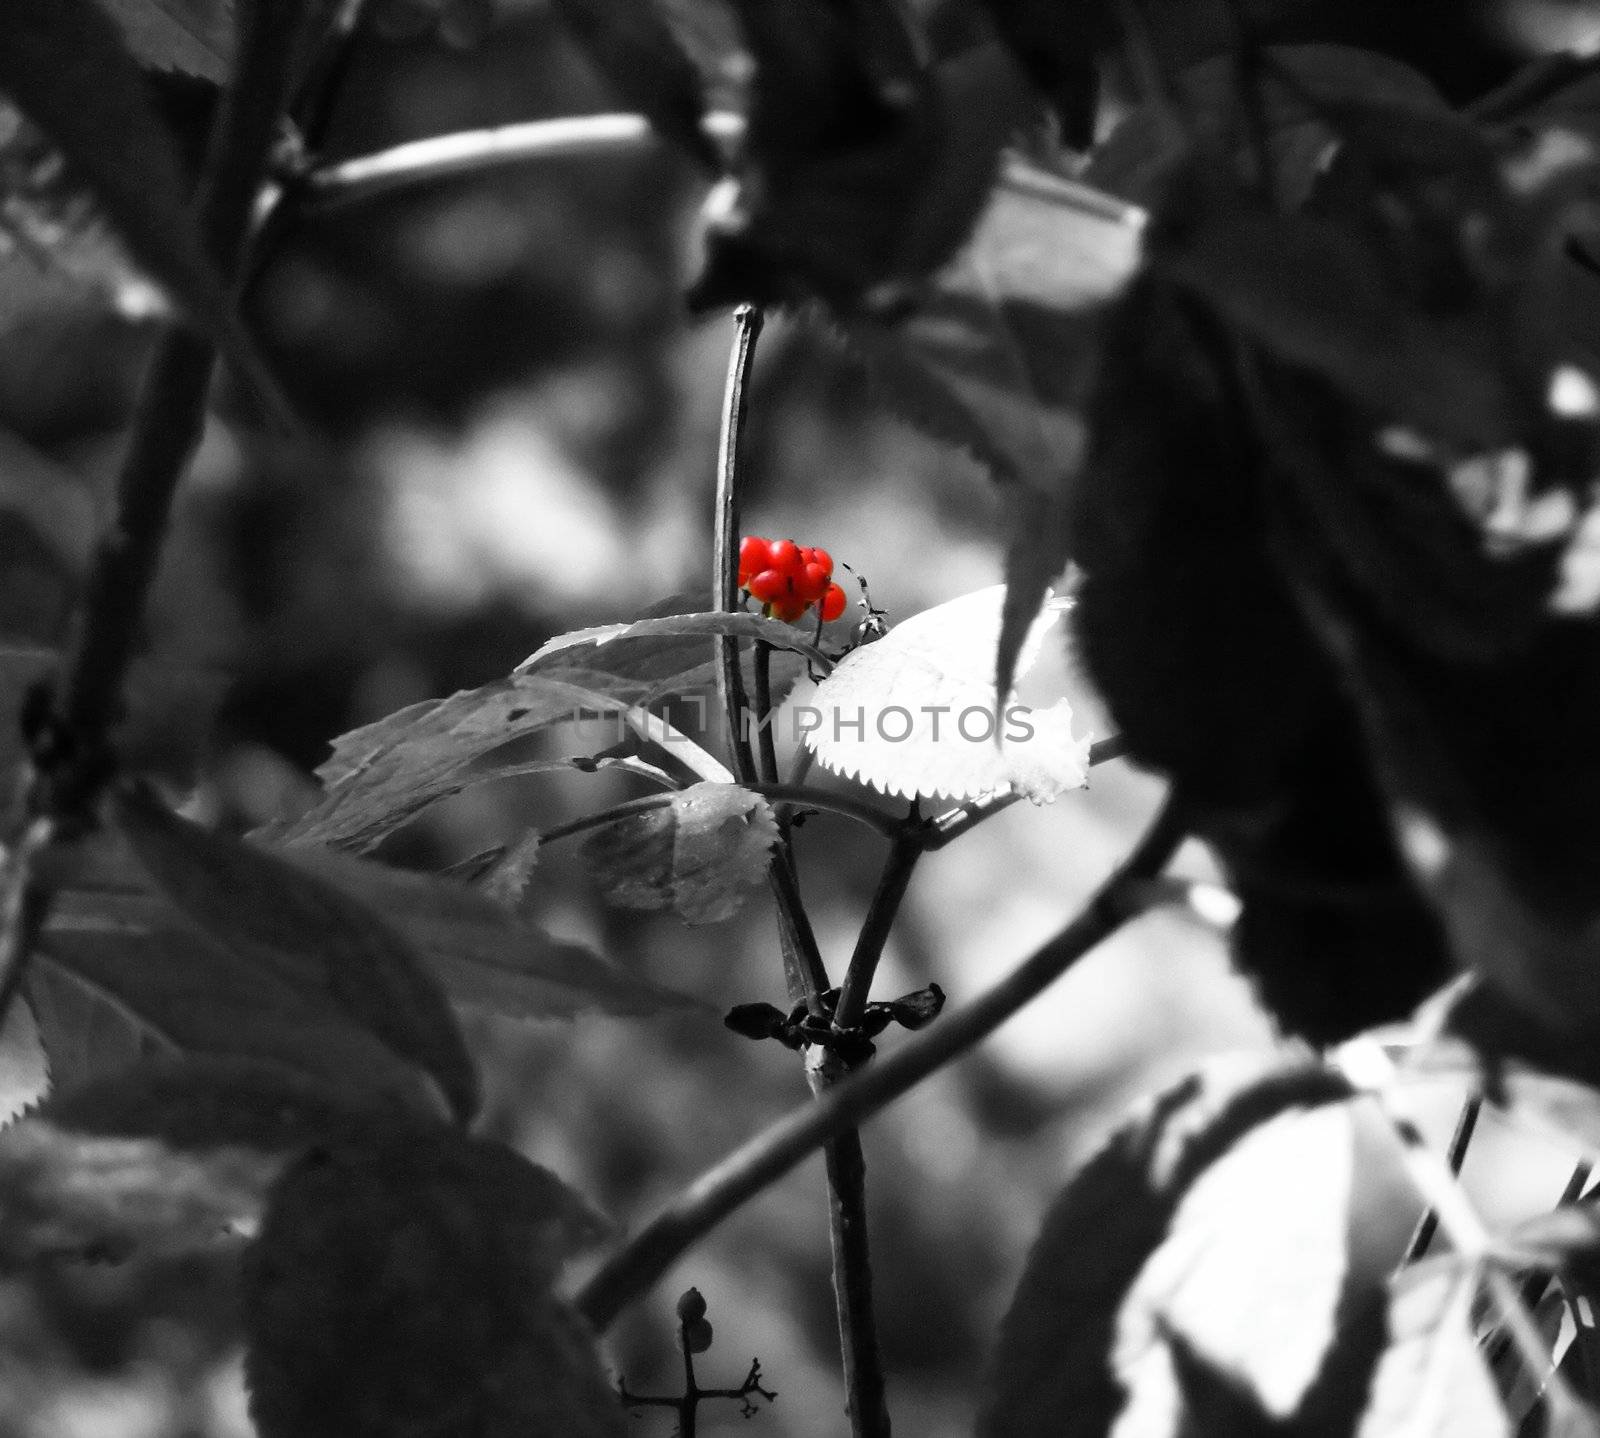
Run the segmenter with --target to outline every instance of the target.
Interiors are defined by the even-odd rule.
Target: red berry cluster
[[[739,553],[739,583],[744,590],[763,605],[764,613],[790,623],[799,619],[815,604],[823,621],[831,622],[843,615],[848,601],[844,589],[832,582],[833,560],[824,549],[797,546],[791,539],[769,540],[755,535],[742,538]]]

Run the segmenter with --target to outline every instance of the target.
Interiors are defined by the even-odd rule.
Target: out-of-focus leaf
[[[803,9],[746,0],[738,7],[756,69],[742,184],[730,206],[713,217],[707,270],[691,295],[691,304],[708,306],[741,301],[790,302],[819,297],[841,313],[895,299],[940,265],[960,245],[983,205],[998,168],[1000,149],[1029,113],[1027,86],[1010,54],[995,44],[980,47],[923,70],[900,8],[873,0],[847,7]]]
[[[301,864],[386,915],[427,957],[451,1000],[511,1017],[530,1019],[564,1018],[591,1011],[631,1017],[702,1007],[699,1001],[633,974],[584,945],[560,940],[516,915],[495,898],[460,883],[379,864],[329,850],[295,846],[278,851],[287,862]]]
[[[977,1431],[986,1438],[1102,1438],[1113,1432],[1150,1438],[1179,1431],[1183,1390],[1175,1364],[1195,1357],[1253,1396],[1255,1403],[1301,1407],[1336,1332],[1363,1333],[1389,1264],[1403,1247],[1409,1227],[1359,1201],[1350,1183],[1371,1146],[1349,1118],[1349,1088],[1338,1076],[1315,1065],[1285,1066],[1273,1056],[1251,1055],[1217,1062],[1160,1096],[1081,1169],[1056,1201],[1035,1244],[1000,1335]],[[1317,1208],[1318,1247],[1289,1258],[1306,1288],[1287,1311],[1253,1286],[1258,1277],[1277,1290],[1266,1244],[1273,1226],[1300,1223],[1306,1206]],[[1270,1168],[1263,1188],[1238,1179],[1260,1182],[1262,1158],[1281,1143],[1304,1152],[1296,1125],[1312,1119],[1328,1147],[1314,1161],[1336,1181],[1327,1193],[1301,1183],[1294,1169]],[[1251,1351],[1248,1335],[1277,1320],[1261,1350]],[[1381,1164],[1376,1201],[1388,1197],[1388,1160]],[[1215,1261],[1237,1259],[1248,1250],[1232,1280]],[[1240,1237],[1230,1240],[1229,1225],[1253,1213]],[[1342,1292],[1359,1299],[1333,1320]],[[1243,1199],[1242,1212],[1221,1206],[1226,1198]],[[1351,1219],[1383,1220],[1365,1230]],[[1249,1351],[1261,1369],[1237,1361]],[[1328,1134],[1323,1110],[1336,1117]],[[1184,1286],[1189,1267],[1196,1287]]]
[[[326,1002],[302,994],[256,965],[215,947],[180,927],[150,930],[123,927],[114,919],[97,922],[80,917],[60,919],[47,930],[35,962],[61,969],[138,1020],[158,1046],[174,1054],[270,1062],[306,1075],[355,1104],[367,1104],[375,1114],[407,1112],[437,1117],[443,1109],[436,1091],[418,1070]]]
[[[764,879],[779,835],[775,818],[765,799],[735,785],[702,783],[675,794],[662,806],[621,818],[598,829],[584,843],[584,854],[612,902],[642,909],[671,908],[689,923],[711,923],[729,918]]]
[[[1382,54],[1332,44],[1262,47],[1252,79],[1251,103],[1258,108],[1271,167],[1274,198],[1286,209],[1303,204],[1350,126],[1360,131],[1382,124],[1389,115],[1419,111],[1446,118],[1452,113],[1427,79],[1409,66]],[[1212,57],[1183,72],[1158,104],[1136,106],[1094,150],[1083,176],[1089,182],[1144,207],[1158,204],[1174,171],[1196,148],[1227,143],[1240,147],[1243,82],[1233,55]]]
[[[851,317],[840,322],[848,346],[863,358],[888,407],[928,434],[969,451],[1010,487],[1011,534],[1006,571],[1009,597],[996,658],[996,687],[1009,690],[1022,637],[1069,557],[1069,491],[1082,463],[1085,438],[1082,414],[1094,368],[1099,313],[1124,287],[1139,261],[1144,212],[1015,158],[1007,163],[968,244],[935,278],[910,312],[890,323]]]
[[[799,733],[824,766],[890,794],[971,798],[1013,788],[1041,804],[1086,781],[1089,736],[1073,736],[1071,708],[1064,699],[1043,710],[1008,704],[1003,713],[991,676],[1006,592],[998,585],[927,610],[895,626],[885,637],[850,652],[821,683],[802,682],[790,695],[775,721],[783,731]],[[1022,648],[1020,669],[1028,669],[1061,610],[1050,608],[1035,613]]]
[[[96,515],[91,491],[80,477],[48,458],[16,435],[0,429],[0,509],[20,516],[47,546],[53,558],[58,561],[64,581],[79,579],[86,573],[95,535]]]
[[[1474,1286],[1455,1264],[1445,1260],[1404,1270],[1397,1276],[1388,1312],[1389,1341],[1371,1377],[1371,1394],[1356,1438],[1456,1438],[1512,1438],[1515,1432],[1494,1382],[1472,1325]]]
[[[554,0],[554,9],[624,106],[642,112],[658,132],[680,145],[710,173],[717,174],[723,169],[722,159],[700,125],[707,108],[699,72],[652,0]]]
[[[424,956],[452,1001],[521,1019],[567,1018],[590,1010],[635,1017],[700,1006],[697,1001],[652,983],[611,962],[584,945],[554,939],[489,896],[455,880],[394,868],[321,847],[297,845],[273,850],[278,859],[297,866],[380,914]],[[125,849],[103,844],[91,848],[92,866],[58,896],[50,932],[101,936],[113,949],[119,932],[154,940],[181,922],[171,907],[153,893],[141,867]]]
[[[215,1249],[220,1243],[236,1242],[239,1229],[253,1221],[282,1159],[236,1147],[204,1154],[179,1152],[156,1140],[85,1135],[60,1128],[40,1118],[27,1118],[0,1135],[0,1268],[11,1272],[42,1259],[125,1257],[136,1249],[153,1254],[178,1254]]]
[[[548,1291],[560,1262],[604,1232],[591,1210],[557,1179],[499,1145],[442,1132],[429,1140],[310,1155],[291,1167],[274,1187],[264,1223],[244,1263],[244,1306],[251,1413],[263,1438],[374,1438],[406,1431],[505,1438],[534,1434],[618,1438],[627,1431],[623,1411],[600,1368],[591,1335],[575,1314]]]
[[[62,1129],[93,1136],[156,1139],[178,1150],[203,1150],[234,1145],[269,1153],[287,1153],[311,1144],[364,1140],[383,1119],[362,1103],[352,1103],[325,1082],[267,1060],[170,1056],[148,1060],[52,1096],[39,1113],[40,1118]],[[434,1124],[409,1122],[397,1114],[392,1121],[405,1131],[427,1132]]]
[[[192,216],[172,140],[150,106],[141,73],[127,50],[120,26],[93,0],[9,0],[6,11],[6,44],[0,51],[0,87],[55,143],[92,190],[138,261],[197,321],[220,324],[227,312],[224,286],[206,256]]]
[[[182,820],[148,795],[136,791],[117,795],[117,823],[161,893],[190,921],[217,944],[300,991],[325,996],[395,1051],[433,1075],[463,1122],[476,1111],[479,1097],[476,1071],[462,1035],[437,980],[408,941],[375,911],[336,887],[262,849]]]
[[[1007,162],[967,245],[940,270],[906,315],[886,320],[851,318],[840,321],[846,342],[865,360],[888,407],[933,437],[964,447],[1003,479],[1012,479],[1048,494],[1057,494],[1082,455],[1083,431],[1079,415],[1093,351],[1092,315],[1120,293],[1138,264],[1144,211],[1018,159]]]
[[[128,763],[178,774],[191,764],[208,731],[225,683],[223,674],[157,660],[136,661],[131,672],[128,699],[129,718],[123,730],[121,752]],[[23,760],[20,712],[32,686],[53,676],[61,659],[58,652],[41,645],[10,640],[0,634],[0,768],[11,770]]]
[[[222,84],[230,74],[234,44],[234,27],[231,0],[100,0],[122,28],[129,49],[139,63],[153,70],[172,70]]]
[[[134,261],[78,174],[65,164],[56,145],[7,100],[0,96],[0,249],[0,257],[13,280],[0,302],[0,322],[8,327],[47,297],[46,278],[59,281],[77,297],[90,297],[119,315],[135,318],[166,307],[163,297]]]
[[[1087,149],[1093,138],[1098,93],[1096,57],[1098,49],[1112,37],[1111,6],[1099,0],[981,0],[1004,40],[1056,116],[1064,143],[1078,149]]]
[[[144,1027],[121,1007],[82,984],[67,971],[48,964],[29,967],[24,990],[28,1007],[35,1014],[53,1085],[64,1092],[130,1066],[156,1045]]]

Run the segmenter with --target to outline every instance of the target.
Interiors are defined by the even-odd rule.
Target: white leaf
[[[1403,1271],[1395,1280],[1389,1310],[1390,1342],[1373,1376],[1369,1402],[1357,1438],[1511,1438],[1512,1427],[1472,1329],[1473,1284],[1456,1261],[1446,1259]]]
[[[1086,783],[1090,735],[1073,736],[1071,706],[1063,699],[1043,710],[1009,704],[1002,715],[993,677],[1005,586],[995,586],[930,609],[898,625],[881,639],[850,652],[820,683],[803,679],[787,699],[780,732],[799,734],[825,767],[889,794],[967,799],[1014,789],[1039,804]],[[1062,608],[1048,600],[1026,636],[1017,668],[1022,674],[1031,666]]]
[[[0,1128],[11,1123],[45,1096],[50,1087],[49,1067],[34,1013],[26,1002],[14,1002],[6,1017],[4,1029],[0,1036]]]
[[[1199,1178],[1185,1195],[1163,1240],[1134,1282],[1120,1313],[1111,1364],[1129,1394],[1112,1438],[1181,1431],[1173,1416],[1184,1408],[1173,1341],[1178,1338],[1276,1420],[1296,1414],[1341,1335],[1345,1301],[1393,1264],[1416,1217],[1416,1206],[1393,1154],[1397,1145],[1373,1109],[1346,1103],[1284,1114],[1250,1131]]]

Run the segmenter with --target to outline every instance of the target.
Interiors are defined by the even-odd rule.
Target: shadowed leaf
[[[171,138],[150,107],[141,73],[129,53],[120,26],[92,0],[9,0],[6,9],[6,44],[0,48],[0,86],[54,142],[92,191],[142,267],[194,318],[206,324],[221,323],[228,310],[223,285],[203,252]]]
[[[136,791],[117,796],[117,824],[164,897],[214,942],[304,993],[324,995],[400,1055],[415,1062],[436,1078],[461,1119],[470,1119],[478,1104],[477,1075],[466,1045],[437,980],[403,936],[373,910],[336,887],[262,849],[182,820],[148,795]]]
[[[146,68],[194,76],[222,84],[230,73],[235,39],[231,0],[101,0],[121,27],[132,55]]]
[[[779,836],[775,818],[765,800],[733,784],[698,784],[672,796],[662,807],[623,817],[594,831],[582,848],[611,902],[637,909],[671,908],[689,923],[711,923],[729,918],[764,879]]]
[[[571,1310],[547,1291],[561,1262],[605,1231],[590,1210],[558,1180],[498,1144],[444,1133],[420,1142],[387,1142],[363,1151],[313,1153],[291,1167],[274,1187],[264,1224],[244,1263],[244,1314],[252,1417],[264,1438],[388,1438],[398,1432],[507,1438],[560,1434],[572,1438],[618,1438],[627,1431],[623,1410],[603,1374],[588,1330]]]
[[[642,112],[659,133],[680,145],[713,175],[722,171],[721,157],[700,126],[706,107],[699,71],[651,0],[553,0],[556,12],[624,106]]]

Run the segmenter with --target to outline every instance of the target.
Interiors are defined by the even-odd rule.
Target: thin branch
[[[1062,975],[1071,965],[1144,910],[1135,887],[1162,870],[1186,834],[1170,800],[1129,856],[1064,930],[1020,965],[1014,973],[971,1004],[951,1014],[879,1062],[761,1133],[694,1182],[664,1211],[601,1267],[576,1297],[577,1307],[596,1330],[604,1330],[625,1306],[648,1290],[686,1251],[728,1215],[834,1137],[871,1116],[987,1036]]]
[[[552,160],[638,153],[659,143],[660,138],[643,115],[619,113],[549,119],[443,135],[405,144],[368,156],[344,161],[312,171],[302,182],[306,204],[318,208],[342,205],[455,176],[486,173],[490,170]],[[725,146],[738,142],[746,130],[743,116],[729,112],[710,112],[703,120],[705,134]]]
[[[1452,1173],[1459,1176],[1482,1109],[1482,1097],[1472,1093],[1462,1105],[1445,1156]],[[1419,1220],[1402,1262],[1406,1264],[1420,1260],[1426,1253],[1438,1229],[1439,1219],[1436,1211],[1429,1206]]]
[[[835,1028],[846,1029],[860,1026],[878,964],[924,846],[918,830],[905,829],[893,840],[843,981],[834,1017]]]
[[[738,577],[739,520],[738,503],[739,454],[757,340],[764,324],[760,308],[743,304],[733,313],[736,332],[725,386],[717,466],[714,546],[713,607],[722,613],[734,613],[740,608]],[[718,635],[714,640],[718,661],[718,696],[727,729],[734,774],[743,785],[757,781],[758,776],[749,745],[745,722],[747,712],[738,641],[733,635]]]
[[[777,783],[779,776],[774,739],[769,719],[772,709],[770,670],[771,646],[758,639],[754,647],[754,693],[759,746],[758,755],[760,780],[765,783]]]
[[[888,1438],[891,1429],[882,1356],[877,1334],[865,1196],[866,1165],[858,1128],[850,1127],[831,1138],[824,1148],[829,1195],[829,1227],[836,1312],[839,1329],[847,1412],[853,1438]],[[813,1069],[814,1092],[819,1101],[829,1089],[829,1081]]]
[[[28,741],[33,764],[25,776],[5,862],[3,914],[0,918],[0,1025],[22,984],[31,950],[48,916],[53,894],[33,873],[33,859],[51,842],[92,824],[95,804],[113,772],[112,733],[123,717],[124,684],[142,635],[145,608],[167,534],[173,499],[201,435],[216,352],[213,341],[186,326],[174,323],[159,338],[145,374],[115,488],[113,518],[97,544],[54,711],[43,715]],[[226,92],[208,150],[197,201],[198,227],[219,274],[229,282],[241,271],[253,207],[287,89],[297,34],[266,0],[248,0],[241,7],[239,72]]]

